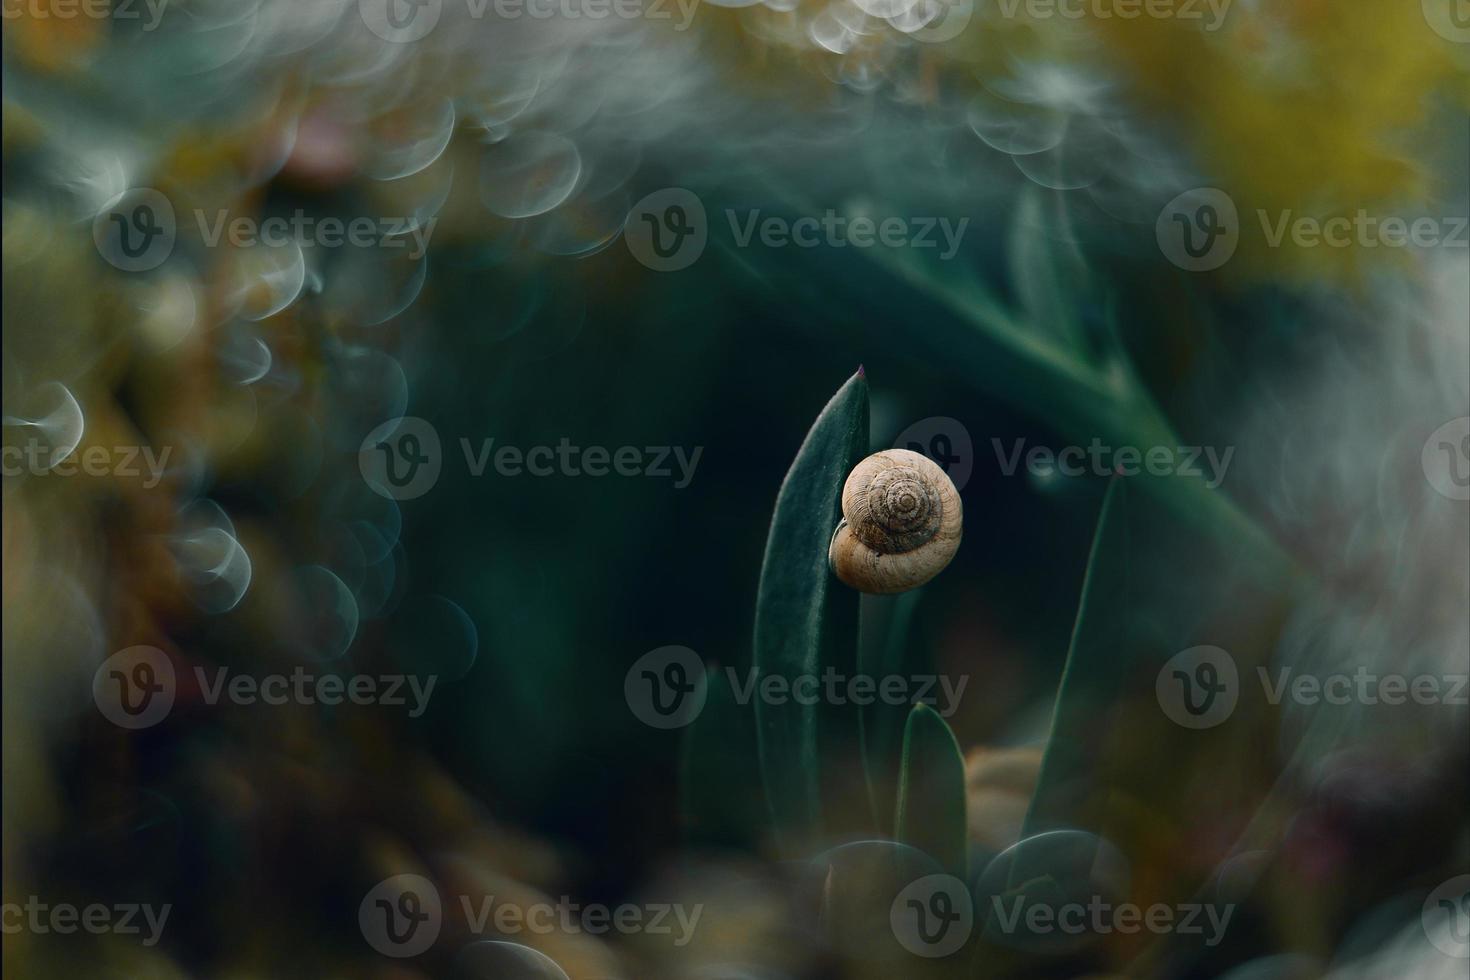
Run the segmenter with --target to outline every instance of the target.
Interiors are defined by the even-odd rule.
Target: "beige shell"
[[[856,466],[845,482],[842,495],[843,520],[838,525],[829,548],[829,564],[843,583],[865,593],[888,594],[911,590],[929,581],[948,565],[959,547],[962,529],[962,508],[958,492],[944,470],[928,458],[911,450],[893,449],[871,455]]]

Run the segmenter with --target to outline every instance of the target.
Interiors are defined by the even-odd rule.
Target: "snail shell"
[[[925,456],[909,450],[895,449],[873,454],[856,466],[843,485],[842,517],[829,546],[829,564],[840,581],[865,593],[888,594],[911,590],[929,581],[950,563],[958,548],[962,529],[962,508],[958,492],[944,470]]]

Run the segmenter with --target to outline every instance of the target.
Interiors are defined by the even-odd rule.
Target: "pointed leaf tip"
[[[895,822],[895,838],[916,847],[938,860],[949,873],[964,876],[967,866],[968,833],[966,780],[963,753],[943,716],[925,704],[919,703],[910,711],[904,734]]]

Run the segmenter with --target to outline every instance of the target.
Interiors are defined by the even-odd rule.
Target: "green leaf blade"
[[[1092,789],[1088,776],[1093,768],[1098,714],[1112,701],[1125,668],[1121,660],[1126,651],[1117,620],[1118,610],[1126,610],[1129,546],[1125,516],[1127,488],[1121,480],[1111,481],[1102,503],[1082,587],[1076,619],[1057,694],[1052,723],[1035,792],[1025,820],[1023,838],[1077,819],[1078,802]]]
[[[951,874],[964,879],[967,871],[968,832],[965,769],[963,755],[953,733],[943,718],[927,705],[917,704],[910,713],[905,729],[895,822],[895,836],[901,842],[922,850],[936,860]]]
[[[834,396],[817,417],[779,491],[763,563],[756,608],[753,652],[758,681],[771,676],[792,677],[820,674],[823,664],[840,664],[853,657],[859,594],[840,585],[829,570],[827,556],[831,536],[841,516],[840,495],[846,476],[868,450],[868,395],[866,378],[860,369]],[[780,841],[798,851],[821,837],[823,822],[818,748],[819,726],[818,706],[787,699],[781,704],[755,698],[759,757],[768,805]]]

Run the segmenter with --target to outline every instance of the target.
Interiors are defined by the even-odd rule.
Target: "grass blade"
[[[828,568],[827,550],[840,516],[840,493],[847,475],[866,452],[868,441],[868,396],[866,379],[860,369],[834,396],[818,416],[801,447],[780,489],[767,543],[758,592],[754,636],[754,661],[758,678],[819,675],[824,664],[843,664],[853,659],[859,594],[838,584]],[[822,830],[821,779],[818,756],[819,706],[786,699],[782,704],[755,698],[760,766],[768,804],[780,841],[797,851],[819,838]]]
[[[952,732],[942,717],[926,704],[916,704],[910,713],[905,730],[895,821],[895,837],[901,842],[922,850],[940,863],[951,874],[964,879],[967,867],[967,829],[965,773],[963,756]]]

